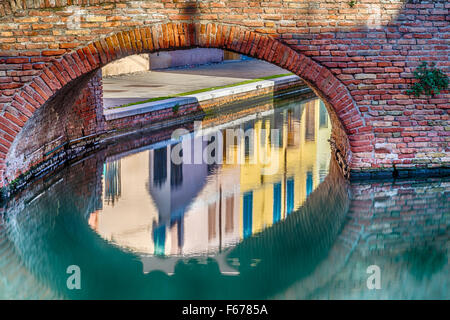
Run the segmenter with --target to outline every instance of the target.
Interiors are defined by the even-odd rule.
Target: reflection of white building
[[[120,161],[120,166],[113,166],[113,168],[119,168],[118,175],[120,175],[121,185],[121,194],[119,199],[114,202],[104,199],[102,210],[91,214],[90,222],[92,227],[104,238],[123,247],[140,252],[145,252],[152,253],[154,250],[153,241],[150,241],[150,235],[152,230],[153,222],[158,219],[158,210],[152,198],[148,196],[146,188],[148,177],[147,169],[149,160],[148,151],[127,156],[115,161]],[[104,178],[109,175],[104,175],[103,184],[104,190],[107,183]],[[94,220],[91,215],[97,215]]]
[[[169,145],[154,149],[149,151],[149,159],[148,172],[143,172],[148,178],[148,190],[158,208],[159,218],[158,220],[159,224],[166,224],[173,220],[183,216],[189,205],[192,201],[203,188],[208,174],[208,166],[206,163],[198,164],[175,164],[171,159],[170,155],[174,145]],[[200,140],[201,138],[195,138]]]
[[[186,237],[183,249],[184,254],[216,251],[220,251],[228,245],[236,243],[240,241],[239,230],[239,197],[240,193],[239,182],[240,171],[238,166],[225,166],[219,168],[217,173],[209,177],[207,185],[197,197],[187,213],[184,220],[185,232],[190,237]]]
[[[174,146],[169,144],[149,151],[149,158],[148,173],[143,172],[143,174],[148,176],[147,190],[157,206],[158,214],[158,219],[154,221],[152,232],[152,238],[155,245],[155,254],[176,254],[181,253],[184,245],[184,216],[188,210],[189,206],[203,188],[208,174],[208,165],[204,163],[196,164],[177,164],[171,161],[171,153]],[[192,150],[183,150],[183,152],[192,152]],[[201,137],[195,139],[201,141]],[[192,149],[195,144],[191,144]]]
[[[227,165],[219,166],[204,164],[174,164],[170,159],[171,149],[175,146],[171,144],[134,154],[108,163],[105,167],[103,190],[109,190],[110,180],[121,181],[121,191],[120,198],[114,202],[110,201],[111,197],[104,194],[103,210],[92,213],[89,221],[92,227],[106,239],[131,250],[146,254],[169,255],[204,253],[220,250],[226,246],[239,241],[239,166]],[[208,142],[201,142],[205,147]],[[194,148],[195,142],[189,145]],[[202,137],[196,138],[201,141]]]

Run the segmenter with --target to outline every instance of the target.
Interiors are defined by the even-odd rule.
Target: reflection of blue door
[[[165,232],[166,230],[165,225],[162,225],[157,227],[153,230],[154,250],[154,254],[157,255],[164,255],[165,243]]]
[[[287,200],[286,207],[287,205],[286,210],[287,214],[289,214],[293,211],[294,207],[294,182],[293,178],[291,178],[287,180],[286,185]]]
[[[275,183],[273,187],[273,223],[280,221],[281,217],[281,183]]]
[[[309,171],[307,172],[306,183],[306,196],[310,196],[309,195],[313,190],[313,176],[311,171]]]
[[[251,236],[252,232],[252,220],[253,194],[251,190],[250,192],[248,192],[244,193],[243,198],[243,228],[244,238]]]

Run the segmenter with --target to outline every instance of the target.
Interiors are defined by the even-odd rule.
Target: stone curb
[[[274,87],[278,85],[283,85],[295,82],[300,81],[300,77],[293,75],[273,79],[271,80],[264,80],[232,87],[219,89],[185,96],[172,98],[119,108],[113,108],[104,110],[105,119],[108,121],[138,115],[160,110],[172,108],[176,106],[179,106],[203,102],[224,97],[248,92],[260,90],[265,88]]]

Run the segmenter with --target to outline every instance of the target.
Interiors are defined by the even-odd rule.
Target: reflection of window
[[[263,123],[261,127],[260,140],[260,145],[262,148],[266,147],[266,138],[269,133],[270,129],[267,124],[268,123],[264,122]]]
[[[208,153],[207,169],[208,175],[209,175],[213,174],[215,169],[217,166],[217,161],[213,159],[216,159],[216,149],[217,145],[215,146],[213,146],[212,149],[207,149],[211,151],[209,155]],[[209,141],[207,142],[207,146],[208,146],[216,141],[216,135],[213,135],[209,136]]]
[[[252,232],[252,217],[253,195],[252,190],[248,192],[244,193],[243,198],[243,228],[244,238],[251,236]]]
[[[174,219],[171,219],[170,224],[171,229],[174,225],[177,225],[177,244],[179,248],[182,248],[184,243],[184,226],[183,219],[180,217],[178,217]]]
[[[214,239],[216,236],[216,204],[214,203],[208,205],[208,240]]]
[[[328,173],[328,171],[326,167],[326,164],[325,163],[321,163],[320,165],[319,178],[319,183],[323,182],[325,179]]]
[[[328,128],[328,114],[325,106],[323,102],[321,101],[320,100],[319,117],[319,127],[322,128]]]
[[[250,153],[250,137],[246,135],[244,138],[245,146],[245,156],[246,158],[249,157]]]
[[[153,172],[153,179],[154,185],[159,187],[160,186],[166,181],[167,177],[167,151],[166,147],[162,147],[162,148],[154,150]]]
[[[165,225],[162,225],[157,227],[153,230],[154,250],[154,254],[157,255],[164,255],[165,243],[165,234],[166,230]]]
[[[284,124],[283,114],[280,112],[275,112],[272,119],[271,117],[270,120],[270,125],[269,123],[270,129],[271,130],[267,129],[267,133],[270,145],[277,147],[282,147],[283,145],[283,122]]]
[[[281,217],[281,183],[275,183],[273,187],[273,223],[280,221]]]
[[[222,147],[222,159],[223,163],[227,163],[228,158],[227,157],[227,147],[229,148],[231,147],[231,143],[230,145],[226,144],[228,143],[227,136],[225,129],[223,129],[223,130],[219,132],[222,136],[222,142],[223,140]]]
[[[290,108],[287,113],[287,126],[288,144],[290,146],[294,146],[295,127],[294,126],[294,115],[292,110]]]
[[[181,185],[183,181],[183,165],[181,164],[174,164],[172,161],[171,168],[171,187],[177,187]]]
[[[104,192],[104,199],[106,203],[114,205],[114,203],[118,200],[121,195],[121,164],[120,160],[109,162],[110,163],[105,163],[104,168],[105,189]]]
[[[181,185],[183,181],[183,163],[177,164],[172,161],[171,162],[171,168],[170,177],[171,187],[174,188],[175,188]],[[182,156],[182,151],[181,149],[180,156]],[[172,148],[176,147],[173,144]]]
[[[290,108],[287,112],[287,120],[288,132],[292,132],[295,128],[294,127],[294,121],[293,112]]]
[[[254,155],[250,153],[254,151],[254,149],[253,151],[254,145],[254,140],[253,142],[254,136],[253,137],[254,129],[254,121],[250,121],[244,124],[244,150],[246,159],[251,156],[253,156]]]
[[[294,182],[293,178],[291,178],[286,181],[286,205],[286,210],[287,214],[293,213],[292,212],[294,208]]]
[[[313,190],[313,176],[312,171],[308,171],[307,173],[306,182],[306,195],[309,196],[309,195]]]
[[[311,103],[307,103],[305,113],[306,113],[305,122],[305,139],[308,141],[315,141],[315,103],[313,102]]]
[[[226,198],[226,208],[225,227],[225,232],[228,233],[233,231],[234,229],[234,221],[233,217],[234,205],[234,196],[229,196],[231,197]]]

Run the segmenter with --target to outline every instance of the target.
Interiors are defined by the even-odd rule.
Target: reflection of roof
[[[203,188],[206,183],[208,174],[208,166],[206,163],[198,164],[187,164],[173,165],[170,159],[170,151],[166,152],[164,161],[169,168],[160,168],[155,167],[155,159],[149,162],[149,177],[154,177],[155,170],[163,170],[167,172],[165,176],[156,183],[151,178],[147,186],[148,191],[154,202],[158,210],[160,218],[164,224],[173,219],[183,216],[190,205]],[[156,150],[150,153],[150,157],[155,157]],[[195,144],[191,143],[191,149]]]
[[[143,267],[143,273],[147,273],[158,270],[166,273],[173,276],[175,267],[179,260],[187,257],[182,256],[171,256],[167,257],[149,256],[141,256],[140,259],[142,263]],[[221,273],[228,275],[239,275],[239,271],[230,266],[227,261],[228,249],[218,254],[213,256],[214,260],[217,262]],[[205,260],[207,256],[189,256],[189,258],[195,258],[199,260]]]

